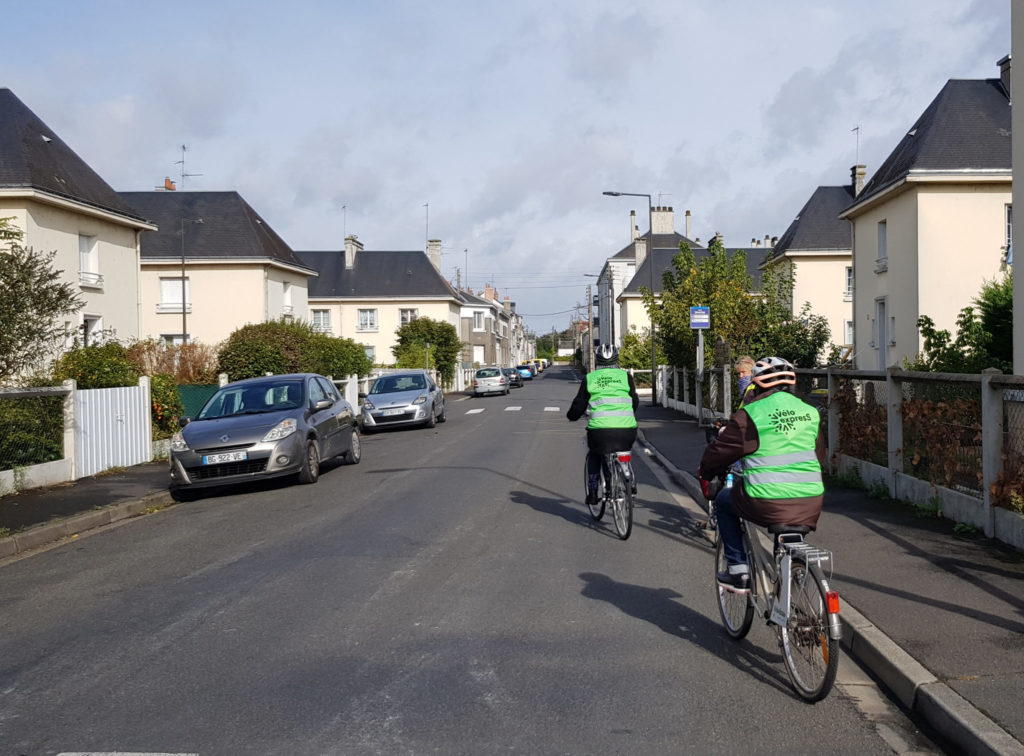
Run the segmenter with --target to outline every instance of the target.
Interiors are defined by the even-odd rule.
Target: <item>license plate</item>
[[[202,463],[206,465],[223,463],[228,462],[243,461],[247,459],[247,453],[244,451],[239,451],[235,452],[230,452],[206,455],[202,456]]]
[[[384,416],[392,416],[399,415],[403,414],[405,410],[402,408],[396,408],[392,409],[387,409],[383,410],[381,414]]]

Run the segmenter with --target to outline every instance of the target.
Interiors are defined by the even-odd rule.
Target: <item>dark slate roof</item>
[[[158,226],[159,231],[141,234],[141,257],[143,262],[171,258],[180,259],[182,251],[181,236],[183,219],[203,219],[203,224],[185,223],[186,238],[185,253],[187,259],[221,260],[264,259],[295,267],[310,269],[237,192],[148,191],[144,192],[121,192],[120,196]]]
[[[140,221],[142,217],[122,200],[112,188],[43,122],[8,89],[0,87],[0,189],[32,189],[75,201]]]
[[[1011,170],[1011,110],[1008,96],[999,79],[971,80],[953,79],[947,83],[880,167],[857,198],[856,205],[905,177],[912,171],[971,170]]]
[[[850,222],[839,218],[840,212],[854,201],[853,189],[849,186],[822,186],[817,188],[775,245],[773,253],[777,256],[789,251],[812,250],[852,250],[852,230]]]
[[[359,297],[445,297],[456,298],[455,292],[437,270],[423,251],[380,251],[363,249],[356,253],[353,269],[345,269],[344,251],[300,251],[296,253],[306,265],[319,273],[319,277],[309,282],[308,297],[324,298]]]
[[[689,244],[695,250],[702,247],[700,244],[674,231],[672,234],[658,234],[654,235],[654,248],[657,250],[662,249],[671,250],[673,254],[679,250],[679,245],[684,242]],[[629,244],[613,256],[612,259],[621,258],[636,259],[635,241]],[[650,239],[651,233],[649,231],[641,235],[641,238]]]
[[[726,248],[726,253],[730,259],[736,253],[745,251],[747,272],[753,280],[752,291],[759,291],[762,277],[761,266],[765,259],[773,250],[765,248],[742,249],[738,248]],[[673,270],[672,260],[679,250],[656,249],[654,256],[655,261],[654,274],[654,294],[660,294],[662,287],[662,278],[665,271]],[[641,287],[651,287],[651,258],[648,256],[623,291],[622,295],[638,294]],[[697,262],[710,256],[710,251],[706,248],[701,247],[692,249]]]

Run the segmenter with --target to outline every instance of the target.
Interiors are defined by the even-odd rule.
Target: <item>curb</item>
[[[845,600],[840,617],[843,628],[842,647],[854,658],[874,674],[906,709],[919,716],[943,737],[966,753],[1011,756],[1024,756],[1024,745],[934,675],[893,641]],[[638,431],[638,439],[677,484],[699,505],[703,497],[699,484],[694,476],[677,468],[649,443],[642,431]]]
[[[55,522],[38,525],[10,536],[0,539],[0,559],[10,557],[76,537],[81,533],[105,526],[119,521],[138,516],[153,508],[161,508],[175,502],[168,491],[159,491],[134,500],[125,501],[88,512],[72,516]]]

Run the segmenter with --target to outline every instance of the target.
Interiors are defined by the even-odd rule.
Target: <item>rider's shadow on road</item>
[[[522,490],[514,490],[510,492],[510,497],[513,502],[519,504],[524,504],[543,514],[558,516],[572,524],[590,526],[594,523],[592,519],[584,509],[584,504],[564,498],[558,497],[538,496]]]
[[[747,641],[736,642],[729,639],[720,623],[712,620],[676,600],[684,597],[671,588],[656,588],[619,582],[601,573],[585,572],[579,576],[585,583],[581,592],[584,597],[609,603],[628,615],[655,625],[665,632],[691,642],[754,677],[761,682],[770,685],[787,694],[793,694],[788,680],[779,674],[782,657]]]

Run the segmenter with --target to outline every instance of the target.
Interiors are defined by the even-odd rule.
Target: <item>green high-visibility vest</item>
[[[815,451],[820,416],[816,409],[790,394],[781,391],[743,407],[757,428],[760,443],[757,452],[742,458],[744,488],[750,497],[776,500],[820,496],[824,491],[821,470]]]
[[[588,407],[590,418],[587,429],[636,428],[637,424],[633,411],[627,372],[620,368],[602,368],[588,373],[586,377],[587,388],[590,396]]]

